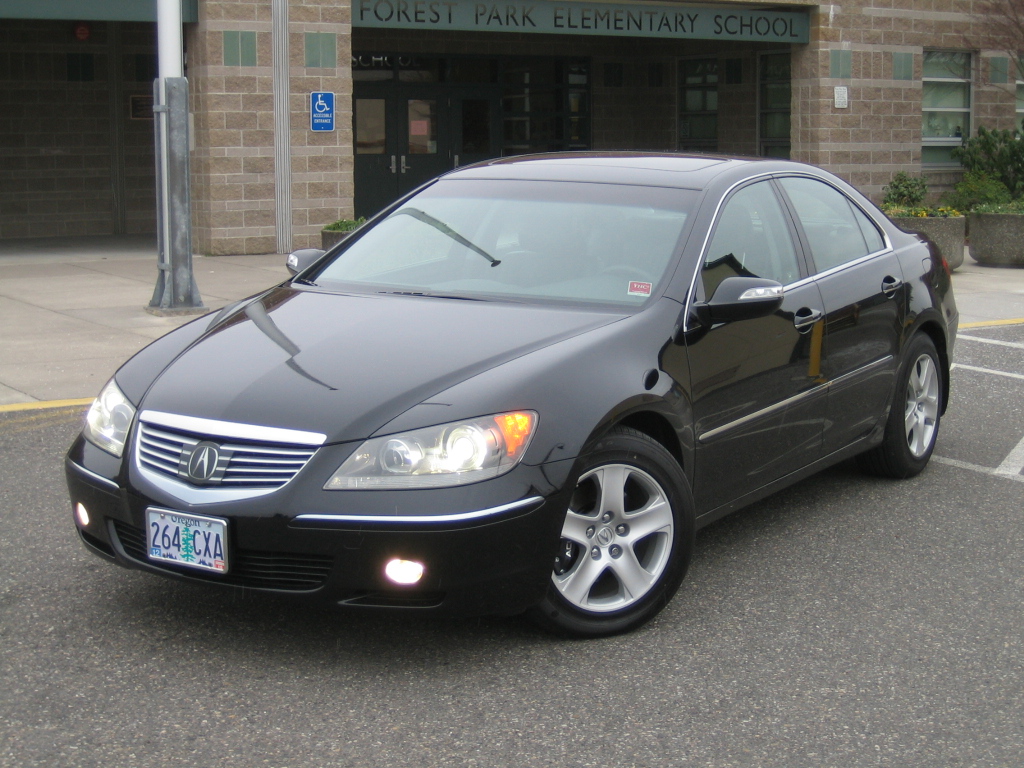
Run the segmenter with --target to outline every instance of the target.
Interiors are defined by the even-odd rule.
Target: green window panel
[[[830,50],[830,77],[834,79],[848,79],[852,78],[852,51],[848,50]]]
[[[224,53],[223,60],[224,66],[242,66],[251,67],[257,65],[256,42],[256,33],[252,31],[223,31],[223,47]]]
[[[989,79],[991,84],[1005,84],[1009,82],[1009,59],[1006,57],[993,57],[989,59]]]
[[[925,78],[970,80],[970,54],[963,52],[929,51],[924,55],[923,73]]]
[[[914,80],[914,54],[906,52],[894,52],[892,55],[892,76],[893,80]]]
[[[332,33],[305,33],[305,67],[310,68],[335,68],[337,64],[337,50],[336,35]]]

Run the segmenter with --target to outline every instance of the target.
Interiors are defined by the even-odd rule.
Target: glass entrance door
[[[396,199],[436,176],[455,167],[490,158],[501,154],[496,132],[499,116],[497,95],[436,86],[411,85],[386,88],[364,89],[354,98],[355,160],[355,216],[371,216]]]

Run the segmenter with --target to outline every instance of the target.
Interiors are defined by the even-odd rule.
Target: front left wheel
[[[585,457],[565,516],[546,598],[532,610],[532,618],[547,629],[579,637],[597,637],[628,631],[648,621],[664,607],[680,585],[689,564],[694,539],[694,518],[692,502],[683,472],[668,450],[648,436],[630,428],[616,428],[598,441]]]

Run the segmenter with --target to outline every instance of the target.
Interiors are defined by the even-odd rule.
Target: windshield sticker
[[[627,293],[632,296],[650,296],[652,292],[652,283],[637,281],[630,281]]]

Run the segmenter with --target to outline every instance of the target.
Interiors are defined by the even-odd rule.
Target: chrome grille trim
[[[325,434],[273,427],[245,424],[146,410],[140,414],[140,421],[196,434],[217,436],[223,438],[243,439],[266,443],[279,443],[320,447],[326,440]]]
[[[140,419],[135,441],[135,465],[144,477],[159,488],[188,503],[197,504],[247,499],[271,493],[289,483],[312,457],[320,445],[314,445],[309,433],[175,416],[145,410]],[[193,449],[203,441],[217,444],[219,457],[209,484],[198,483],[188,477],[188,465]],[[298,443],[284,444],[264,440],[257,444],[234,442],[241,437],[258,434],[280,438],[285,435],[298,438]],[[169,422],[190,426],[228,427],[220,431],[196,432]],[[148,420],[155,415],[155,421]]]

